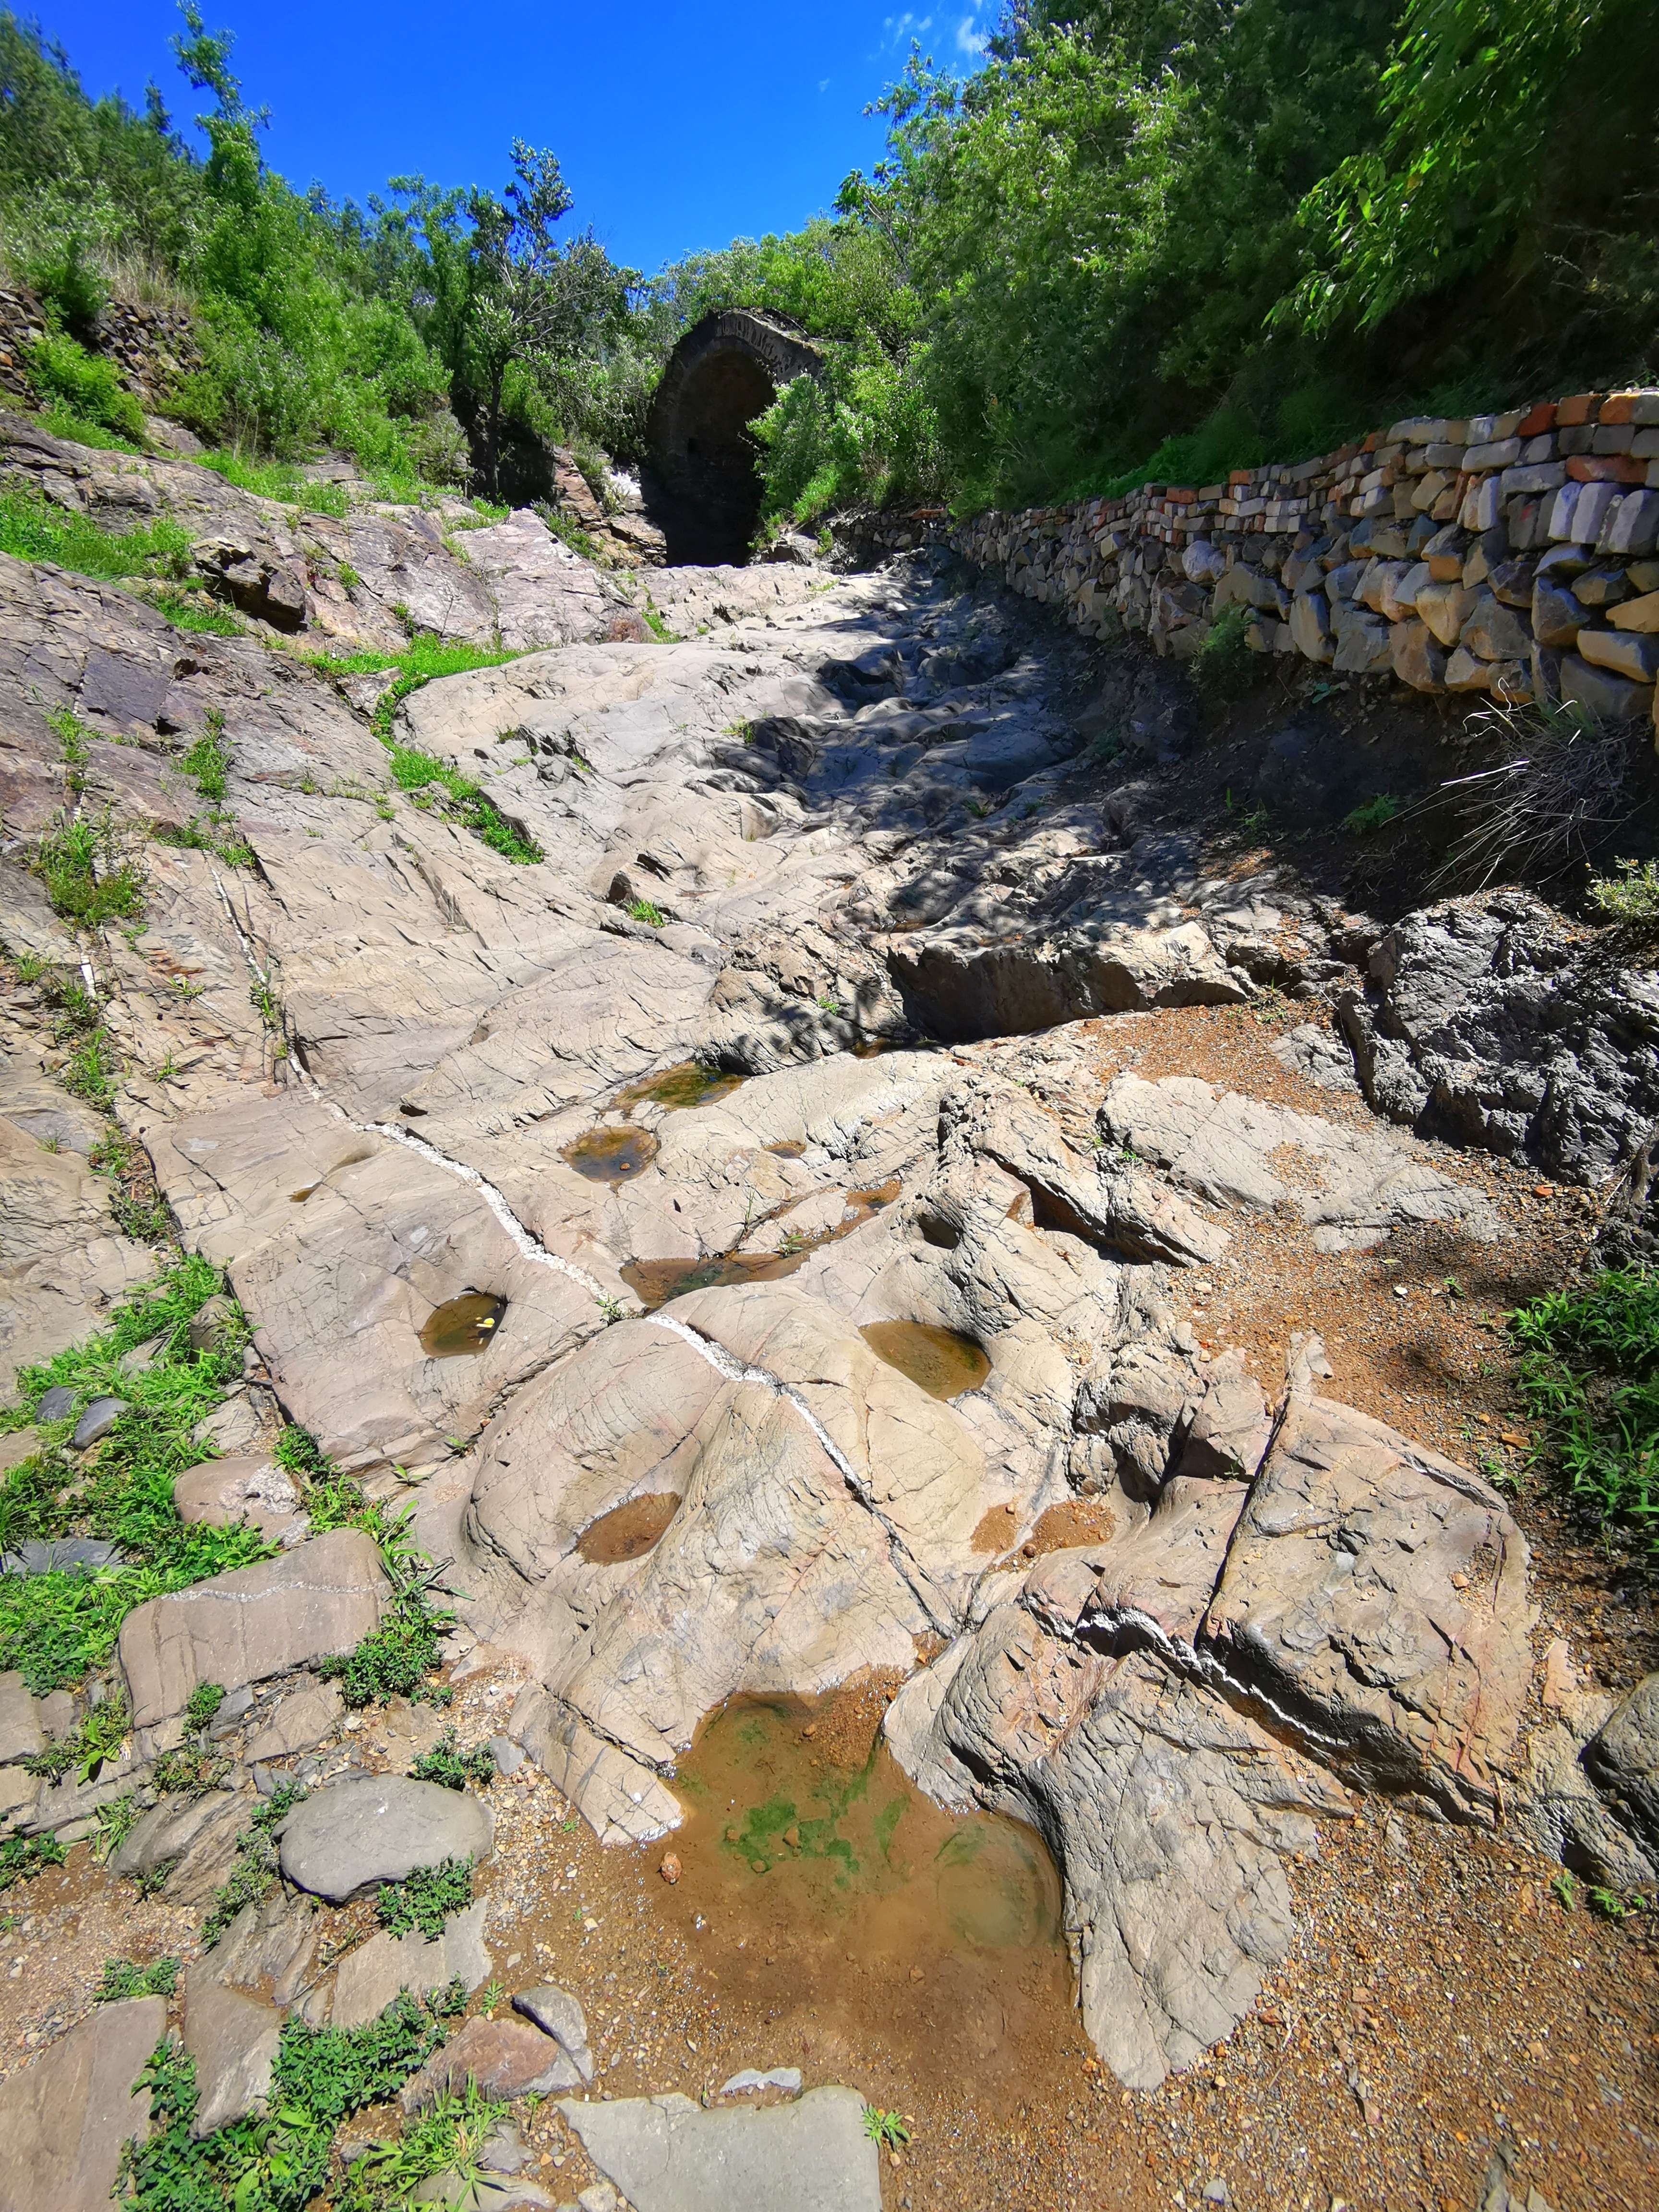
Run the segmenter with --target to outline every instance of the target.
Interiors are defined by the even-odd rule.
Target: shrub
[[[49,334],[29,349],[27,362],[30,380],[44,403],[58,403],[69,416],[140,444],[144,437],[143,411],[134,396],[122,385],[113,364],[105,357],[90,353],[68,335]]]
[[[94,2002],[104,2003],[149,1996],[170,1996],[174,1992],[180,1960],[167,1955],[143,1966],[130,1960],[106,1960],[100,1982],[93,1992]]]
[[[1258,680],[1261,672],[1261,659],[1246,642],[1246,633],[1256,617],[1253,611],[1236,604],[1226,606],[1212,623],[1188,665],[1194,683],[1202,694],[1215,702],[1232,702],[1244,696]]]
[[[1659,928],[1659,865],[1651,860],[1639,865],[1629,859],[1615,861],[1616,874],[1611,878],[1593,878],[1587,887],[1587,900],[1592,909],[1605,919],[1646,935]]]

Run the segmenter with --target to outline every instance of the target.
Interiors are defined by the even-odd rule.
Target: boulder
[[[235,1843],[252,1809],[246,1796],[231,1790],[215,1790],[193,1797],[167,1794],[141,1815],[110,1858],[110,1872],[118,1877],[143,1879],[169,1865],[167,1896],[172,1902],[183,1904],[205,1898],[222,1878],[235,1852]]]
[[[490,1851],[495,1821],[488,1807],[470,1793],[401,1776],[349,1778],[315,1792],[293,1810],[277,1828],[283,1878],[336,1905],[382,1881],[399,1881],[417,1868],[434,1867],[448,1859],[482,1859]]]
[[[1430,692],[1440,691],[1445,687],[1446,666],[1445,653],[1424,621],[1414,617],[1400,621],[1392,632],[1390,646],[1394,672],[1400,679],[1417,690]]]
[[[181,1712],[198,1683],[216,1682],[230,1691],[353,1647],[378,1626],[387,1586],[374,1539],[358,1529],[339,1529],[304,1543],[278,1558],[216,1577],[137,1607],[123,1625],[118,1646],[136,1726],[143,1727]]]
[[[70,1448],[76,1450],[86,1449],[108,1435],[124,1414],[131,1409],[128,1401],[116,1396],[104,1395],[94,1399],[81,1413],[70,1439]]]
[[[106,2212],[113,2194],[123,2143],[148,2132],[150,2093],[134,2086],[167,2028],[167,2006],[163,1998],[149,1997],[103,2005],[0,2084],[0,2205],[27,2212]]]
[[[1579,653],[1567,653],[1561,661],[1559,681],[1562,699],[1582,706],[1595,720],[1614,723],[1642,718],[1650,712],[1654,696],[1654,684],[1633,681],[1626,675],[1591,664]]]
[[[1650,1674],[1627,1695],[1584,1748],[1584,1764],[1596,1783],[1654,1856],[1659,1858],[1659,1673]]]
[[[185,2051],[195,2062],[199,2102],[191,2132],[198,2138],[262,2108],[269,2094],[283,2017],[282,2010],[224,1984],[210,1969],[198,1965],[185,1978]]]
[[[1243,1352],[1234,1348],[1212,1363],[1204,1393],[1186,1424],[1174,1462],[1174,1473],[1180,1476],[1252,1480],[1272,1435],[1273,1420],[1261,1385],[1244,1368]]]
[[[250,1521],[268,1540],[279,1541],[304,1534],[309,1522],[301,1510],[299,1492],[291,1477],[267,1457],[256,1453],[206,1460],[176,1477],[173,1487],[174,1504],[183,1521],[226,1526]]]
[[[1078,1959],[1085,2029],[1119,2080],[1132,2088],[1152,2087],[1230,2034],[1254,2002],[1265,1976],[1287,1955],[1296,1932],[1282,1854],[1317,1850],[1312,1814],[1346,1812],[1346,1798],[1328,1778],[1228,1703],[1145,1650],[1113,1659],[1047,1628],[1020,1606],[1004,1606],[903,1688],[886,1715],[885,1733],[896,1758],[931,1796],[961,1808],[977,1802],[1018,1813],[1038,1826],[1054,1850],[1066,1890],[1066,1924]]]
[[[19,1761],[43,1748],[44,1738],[36,1703],[18,1672],[0,1673],[0,1766]]]
[[[1483,1193],[1456,1183],[1381,1131],[1346,1127],[1272,1103],[1221,1091],[1197,1078],[1171,1077],[1153,1084],[1127,1072],[1110,1085],[1098,1113],[1102,1134],[1213,1204],[1266,1211],[1285,1203],[1294,1206],[1322,1251],[1361,1249],[1381,1243],[1394,1227],[1427,1222],[1454,1223],[1483,1242],[1497,1237],[1500,1224]]]
[[[558,2108],[592,2160],[637,2211],[641,2212],[881,2212],[881,2185],[878,2147],[864,2131],[864,2097],[851,2088],[825,2086],[809,2092],[797,2101],[769,2108],[702,2108],[678,2093],[647,2099],[562,2102]]]
[[[445,2094],[460,2093],[471,2081],[485,2097],[505,2102],[526,2095],[541,2096],[576,2087],[581,2081],[575,2066],[560,2045],[527,2021],[476,2016],[466,2021],[455,2035],[438,2050],[404,2086],[398,2100],[405,2114],[423,2112]]]
[[[1237,1686],[1373,1787],[1417,1789],[1459,1817],[1495,1818],[1502,1808],[1502,1777],[1514,1749],[1531,1674],[1527,1542],[1500,1498],[1478,1477],[1354,1409],[1293,1390],[1269,1454],[1249,1493],[1199,1640]]]

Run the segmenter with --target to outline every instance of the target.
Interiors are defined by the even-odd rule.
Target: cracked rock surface
[[[392,595],[449,637],[502,636],[520,658],[410,692],[392,733],[462,770],[542,859],[524,866],[398,788],[361,698],[265,639],[185,635],[131,592],[0,559],[0,901],[7,943],[89,972],[125,1073],[116,1115],[146,1149],[186,1245],[225,1267],[253,1329],[252,1373],[212,1480],[180,1492],[193,1514],[270,1516],[276,1558],[148,1603],[128,1619],[118,1656],[141,1729],[168,1729],[202,1681],[242,1698],[368,1634],[386,1599],[373,1545],[350,1530],[312,1536],[267,1480],[279,1413],[411,1521],[471,1636],[514,1663],[520,1688],[506,1731],[613,1844],[659,1838],[679,1820],[675,1768],[704,1715],[736,1692],[820,1690],[871,1667],[908,1675],[886,1723],[894,1751],[930,1792],[1032,1822],[1054,1852],[1088,2032],[1123,2082],[1151,2085],[1230,2033],[1294,1934],[1285,1861],[1372,1790],[1489,1822],[1516,1788],[1532,1620],[1526,1546],[1501,1500],[1471,1473],[1313,1389],[1314,1351],[1282,1384],[1176,1321],[1170,1273],[1213,1264],[1254,1211],[1320,1250],[1357,1250],[1429,1223],[1488,1238],[1498,1221],[1407,1127],[1340,1124],[1192,1078],[1093,1077],[1085,1024],[1342,981],[1362,1081],[1397,1123],[1480,1099],[1479,1137],[1589,1171],[1650,1106],[1644,1006],[1583,1008],[1573,953],[1522,957],[1534,920],[1497,902],[1407,919],[1359,981],[1352,944],[1280,887],[1208,878],[1194,840],[1145,828],[1127,786],[1104,807],[1078,783],[1065,645],[1042,651],[995,592],[918,561],[850,578],[802,568],[668,573],[656,598],[678,641],[605,641],[611,586],[525,516],[470,534],[462,564],[432,519],[353,510],[337,553],[368,581],[347,616],[301,574],[331,519],[270,514],[184,462],[127,472],[223,542],[222,575],[295,574],[305,629],[376,641]],[[21,1227],[0,1259],[0,1355],[33,1358],[76,1338],[151,1259],[115,1234],[40,1008],[0,1037],[0,1196]],[[85,723],[85,793],[135,839],[200,813],[181,754],[223,712],[228,808],[253,866],[192,844],[146,842],[143,924],[72,939],[44,904],[27,848],[68,799],[52,708]],[[476,1797],[358,1779],[318,1792],[281,1832],[283,1871],[327,1898],[490,1842]],[[236,1986],[342,2022],[367,2016],[390,1978],[488,1974],[481,1929],[368,1942],[320,1996],[306,1924],[248,1907],[225,1940]],[[1623,1820],[1651,1816],[1650,1715],[1611,1722],[1582,1768]],[[266,1755],[303,1758],[338,1714],[295,1685],[258,1712]],[[267,2020],[223,2005],[218,2075],[226,2111],[256,2094]],[[210,1798],[199,1834],[131,1837],[208,1886],[235,1827]],[[1090,1542],[1037,1541],[1045,1513],[1086,1497]],[[528,2026],[490,2045],[506,2080],[541,2054]],[[95,514],[116,497],[84,457],[64,479]],[[944,1382],[915,1348],[945,1333],[958,1365]],[[12,1741],[40,1732],[15,1690],[0,1705]],[[27,436],[6,431],[14,468],[45,470]]]

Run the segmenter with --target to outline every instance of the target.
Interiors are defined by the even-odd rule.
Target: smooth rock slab
[[[681,2094],[600,2103],[565,2100],[558,2108],[588,2154],[638,2212],[881,2212],[878,2148],[863,2132],[864,2099],[854,2089],[838,2086],[816,2088],[793,2104],[763,2110],[704,2110]]]
[[[297,1689],[280,1698],[270,1710],[262,1725],[248,1740],[245,1755],[250,1762],[279,1759],[313,1749],[332,1733],[344,1712],[344,1698],[331,1684],[319,1684]]]
[[[1486,1817],[1501,1811],[1500,1772],[1514,1747],[1531,1674],[1527,1542],[1501,1499],[1478,1477],[1357,1410],[1295,1390],[1240,1519],[1199,1642],[1324,1759],[1340,1760],[1371,1783],[1426,1790],[1455,1814]]]
[[[18,1761],[43,1747],[44,1737],[35,1702],[18,1672],[0,1673],[0,1765]]]
[[[0,2205],[7,2212],[108,2212],[124,2141],[147,2132],[149,2114],[149,2092],[132,2087],[166,2028],[167,2005],[161,1997],[148,1997],[102,2006],[0,2086]]]
[[[182,1711],[197,1684],[210,1680],[231,1690],[352,1648],[378,1626],[386,1587],[376,1544],[359,1529],[340,1529],[311,1540],[276,1559],[216,1577],[137,1607],[122,1626],[118,1648],[137,1726],[143,1727]]]
[[[376,2018],[404,1989],[418,1996],[446,1986],[459,1975],[469,1994],[489,1978],[491,1960],[483,1940],[486,1901],[481,1899],[464,1912],[450,1916],[438,1941],[428,1942],[416,1929],[398,1937],[384,1929],[346,1955],[337,1971],[327,2023],[339,2029],[360,2027]]]
[[[383,1776],[347,1779],[320,1790],[296,1808],[280,1826],[280,1863],[284,1879],[337,1905],[380,1881],[402,1880],[417,1868],[434,1867],[447,1858],[483,1858],[491,1848],[494,1822],[489,1808],[471,1794],[405,1777]]]
[[[199,2139],[262,2106],[269,2094],[283,2016],[282,2010],[222,1983],[208,1966],[198,1966],[187,1978],[184,2040],[186,2051],[195,2060],[200,2101],[191,2130]]]
[[[463,2091],[471,2079],[487,2097],[507,2101],[525,2095],[543,2095],[575,2087],[580,2079],[574,2064],[559,2045],[526,2021],[474,2016],[405,2083],[399,2099],[404,2112],[411,2114],[423,2111],[447,2093]]]

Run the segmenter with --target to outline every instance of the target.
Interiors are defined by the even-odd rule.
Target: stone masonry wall
[[[148,409],[155,410],[178,377],[201,364],[188,316],[182,313],[111,299],[100,313],[93,347],[112,361],[125,384]],[[33,397],[27,367],[27,349],[46,334],[46,317],[37,300],[28,291],[0,286],[0,390],[23,398]]]
[[[1115,623],[1146,634],[1158,652],[1190,659],[1228,605],[1248,610],[1247,642],[1257,652],[1298,654],[1349,675],[1391,674],[1424,692],[1483,693],[1508,702],[1565,697],[1611,720],[1653,714],[1659,661],[1659,390],[1587,393],[1468,420],[1409,418],[1317,460],[1232,471],[1226,482],[1197,489],[1152,483],[1124,498],[977,517],[950,533],[957,550],[981,566],[1002,568],[1011,588],[1066,611],[1085,635],[1107,635]]]

